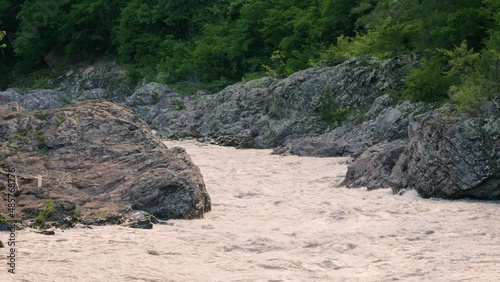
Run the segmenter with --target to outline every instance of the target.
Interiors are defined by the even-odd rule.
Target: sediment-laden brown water
[[[57,230],[54,236],[41,235],[31,230],[20,231],[17,235],[16,275],[7,272],[7,248],[0,249],[1,258],[0,281],[26,281],[33,282],[56,281],[150,281],[428,281],[500,281],[500,206],[499,202],[453,201],[419,198],[415,193],[409,192],[402,196],[394,196],[389,189],[372,191],[339,188],[347,169],[344,158],[313,158],[270,155],[271,150],[244,150],[200,144],[193,141],[167,142],[168,147],[183,146],[201,170],[213,202],[213,210],[205,215],[205,219],[188,221],[173,220],[167,225],[155,225],[152,230],[140,230],[114,226]],[[9,233],[0,233],[0,239],[5,242]]]

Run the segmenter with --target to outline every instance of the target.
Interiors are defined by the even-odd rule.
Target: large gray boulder
[[[0,91],[0,104],[13,101],[20,103],[25,109],[32,110],[42,110],[60,108],[73,103],[86,100],[105,99],[112,100],[118,103],[124,104],[127,97],[133,94],[137,81],[133,81],[129,72],[116,62],[104,60],[98,61],[90,65],[86,64],[81,64],[71,65],[63,70],[53,70],[48,74],[47,85],[50,89],[27,89],[23,88],[9,89],[5,91]]]
[[[89,222],[98,222],[107,218],[114,222],[119,223],[122,213],[138,210],[146,212],[160,219],[181,218],[185,219],[200,218],[211,209],[210,198],[206,190],[200,170],[195,166],[182,148],[168,149],[161,141],[153,136],[149,127],[129,109],[108,101],[96,101],[77,104],[58,109],[30,112],[26,111],[16,103],[9,103],[0,107],[0,159],[4,166],[15,168],[20,177],[19,182],[20,189],[17,200],[25,205],[20,209],[23,220],[32,220],[43,211],[50,198],[54,201],[54,205],[59,212],[54,212],[49,219],[62,224],[70,224],[76,210],[81,211],[82,216],[87,219],[92,218]],[[43,187],[37,187],[36,175],[43,175]],[[6,182],[6,174],[0,174],[0,182]],[[6,205],[2,205],[0,213],[6,215]]]
[[[402,155],[398,161],[391,176],[392,189],[396,193],[403,189],[415,189],[422,197],[437,197],[454,199],[468,197],[482,199],[500,199],[500,115],[494,114],[489,117],[479,118],[469,118],[458,116],[448,116],[438,111],[433,111],[418,117],[409,127],[410,140],[408,146],[408,155]]]
[[[404,140],[398,140],[394,141],[381,143],[373,146],[368,149],[352,163],[350,164],[344,181],[342,184],[349,188],[356,188],[365,187],[369,190],[381,188],[389,188],[390,186],[389,178],[399,158],[405,151],[407,142]]]

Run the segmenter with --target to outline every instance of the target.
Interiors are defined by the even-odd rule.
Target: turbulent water
[[[54,236],[41,235],[31,230],[20,231],[17,235],[16,275],[7,272],[7,249],[0,249],[4,261],[0,276],[0,281],[26,281],[33,282],[56,281],[156,281],[160,282],[169,281],[500,281],[500,206],[498,202],[452,201],[419,198],[414,192],[395,197],[388,188],[374,191],[339,188],[347,169],[344,158],[313,158],[270,155],[271,150],[244,150],[185,142],[167,142],[168,147],[183,146],[201,170],[213,202],[213,211],[205,215],[205,219],[188,221],[173,220],[167,225],[155,225],[152,230],[140,230],[114,226],[57,230]],[[9,234],[2,233],[0,238],[5,242]]]

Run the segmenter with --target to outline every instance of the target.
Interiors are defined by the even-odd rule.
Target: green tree
[[[58,17],[61,24],[57,29],[57,35],[56,39],[61,50],[68,56],[73,57],[77,54],[83,54],[86,56],[94,56],[109,53],[114,49],[111,43],[111,31],[115,21],[118,17],[122,1],[116,0],[81,0],[72,4],[66,13],[61,13]]]
[[[198,75],[203,81],[219,80],[236,81],[241,79],[246,73],[262,71],[261,64],[268,61],[270,50],[265,43],[260,30],[263,25],[263,19],[269,6],[268,1],[246,1],[240,3],[239,7],[233,5],[226,15],[224,19],[218,22],[205,25],[202,34],[194,39],[194,47],[190,54],[195,70],[194,75]]]
[[[481,11],[484,3],[474,0],[404,0],[398,1],[380,0],[372,12],[359,17],[356,22],[356,27],[360,29],[361,36],[351,39],[357,43],[375,44],[370,48],[364,48],[375,53],[393,56],[397,54],[414,52],[419,53],[429,52],[434,53],[436,48],[442,48],[451,49],[463,40],[467,40],[472,47],[479,48],[486,35],[486,29],[493,24]],[[364,36],[373,39],[368,41],[360,38]],[[364,2],[361,6],[366,5]]]
[[[13,43],[15,52],[19,59],[18,64],[18,69],[27,72],[33,70],[33,68],[43,66],[43,57],[50,51],[53,46],[58,48],[57,35],[57,28],[61,23],[59,19],[62,8],[66,13],[64,3],[60,3],[54,0],[44,1],[34,1],[26,0],[23,4],[17,16],[19,22],[19,26],[17,30],[17,37]]]
[[[20,57],[20,68],[30,70],[39,66],[44,66],[43,61],[44,56],[52,50],[65,55],[69,58],[78,60],[104,54],[111,49],[110,38],[111,29],[117,16],[121,1],[87,0],[72,1],[68,0],[58,0],[36,1],[26,0],[17,16],[19,23],[17,37],[14,42],[15,53]]]

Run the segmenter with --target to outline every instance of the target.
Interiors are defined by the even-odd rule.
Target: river
[[[436,199],[423,199],[413,192],[408,192],[402,196],[393,195],[390,189],[368,191],[364,189],[348,189],[339,187],[347,170],[347,158],[317,158],[271,155],[271,150],[241,150],[197,143],[193,141],[169,142],[167,146],[183,146],[201,170],[212,201],[212,211],[199,220],[170,220],[167,225],[155,225],[152,230],[142,230],[113,226],[59,230],[52,236],[41,235],[28,228],[17,233],[17,258],[15,276],[7,272],[7,248],[0,249],[4,262],[0,270],[0,281],[42,282],[47,281],[89,282],[132,281],[189,281],[443,281],[500,281],[500,203],[468,200],[452,201]],[[7,233],[2,233],[1,238],[5,243]]]

